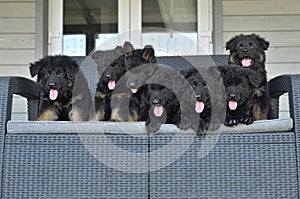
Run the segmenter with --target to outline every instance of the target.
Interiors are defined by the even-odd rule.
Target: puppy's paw
[[[182,117],[181,120],[181,122],[177,125],[179,129],[180,128],[182,130],[186,130],[190,128],[191,128],[191,120],[186,117]]]
[[[219,129],[220,127],[220,121],[216,119],[211,119],[209,123],[208,121],[206,124],[207,125],[207,129],[211,131],[215,131]]]
[[[223,123],[227,126],[233,126],[238,124],[238,120],[237,120],[233,118],[226,118],[225,123]]]
[[[156,120],[152,121],[146,121],[146,131],[149,133],[155,133],[160,129],[161,125],[162,124],[158,121],[154,121]]]
[[[195,132],[198,137],[202,137],[206,135],[208,129],[208,125],[204,120],[200,118],[198,125],[194,124],[196,123],[192,124],[191,128],[195,131]]]
[[[204,137],[206,135],[207,131],[208,130],[206,126],[199,126],[198,131],[196,133],[197,136],[200,137]]]
[[[241,118],[240,121],[242,123],[248,124],[252,124],[254,122],[254,118],[250,116],[246,116],[248,117]]]

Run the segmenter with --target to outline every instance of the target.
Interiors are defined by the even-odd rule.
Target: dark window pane
[[[118,33],[118,0],[64,0],[63,33],[64,35],[68,35],[68,37],[64,37],[64,54],[68,53],[71,48],[75,53],[74,48],[79,46],[85,48],[86,55],[92,51],[95,48],[96,40],[99,34]],[[82,37],[77,35],[85,35],[85,39]],[[72,39],[72,35],[74,35],[74,39]],[[85,45],[81,44],[85,41]]]
[[[165,28],[181,32],[197,32],[197,0],[142,0],[142,28],[154,27],[161,28]]]

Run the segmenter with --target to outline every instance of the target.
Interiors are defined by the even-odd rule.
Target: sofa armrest
[[[300,96],[300,75],[281,75],[279,76],[274,78],[269,81],[269,90],[271,99],[271,103],[276,104],[274,109],[278,110],[277,111],[277,117],[278,115],[279,97],[285,93],[288,93],[289,98],[289,102],[290,116],[294,121],[296,125],[298,123],[300,122],[295,121],[295,119],[299,118],[299,112],[300,106],[299,108]]]
[[[39,105],[40,94],[39,91],[37,84],[33,81],[29,79],[22,77],[0,77],[0,85],[1,93],[0,91],[1,116],[0,120],[6,124],[11,118],[12,102],[13,93],[22,96],[26,98],[28,103],[28,120],[32,120],[36,119],[38,115]]]

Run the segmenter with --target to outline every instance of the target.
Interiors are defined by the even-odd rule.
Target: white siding
[[[267,51],[267,63],[268,79],[269,79],[282,74],[300,74],[300,0],[284,0],[286,1],[278,0],[223,0],[223,45],[224,53],[229,53],[225,51],[225,43],[232,37],[237,34],[244,33],[246,34],[251,33],[256,33],[263,37],[270,42],[270,47]],[[288,107],[288,96],[286,95],[280,98],[280,111],[281,109],[280,117],[285,117],[289,116]]]
[[[14,1],[12,0],[8,1],[0,0],[0,76],[22,76],[30,78],[29,69],[29,63],[34,61],[35,57],[35,8],[36,4],[35,0],[18,0]],[[27,119],[27,107],[26,100],[18,96],[14,96],[12,115],[12,119]]]

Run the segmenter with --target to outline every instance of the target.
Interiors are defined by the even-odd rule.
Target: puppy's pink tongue
[[[49,96],[50,100],[56,100],[56,99],[58,96],[58,91],[55,89],[51,89],[49,93]]]
[[[202,102],[197,101],[195,107],[195,111],[198,113],[202,113],[204,109],[204,103]]]
[[[252,61],[252,59],[248,58],[244,58],[242,61],[243,68],[244,67],[249,67],[251,65]]]
[[[110,80],[108,83],[108,86],[109,90],[113,90],[115,88],[116,82],[114,80]]]
[[[154,107],[154,115],[157,117],[161,117],[163,113],[163,111],[164,111],[162,106],[158,105]]]
[[[237,102],[233,100],[230,100],[228,104],[230,110],[236,110],[237,106]]]

